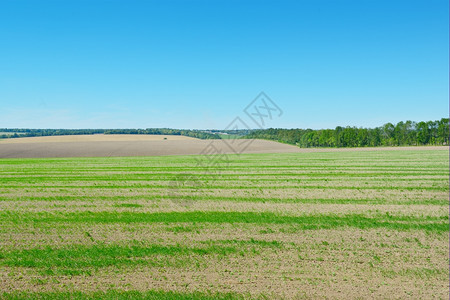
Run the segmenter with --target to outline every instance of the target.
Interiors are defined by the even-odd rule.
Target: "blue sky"
[[[267,123],[267,127],[308,128],[333,128],[338,125],[370,127],[403,120],[433,120],[448,116],[449,49],[448,44],[448,2],[443,0],[403,1],[391,0],[323,1],[231,1],[182,1],[37,1],[5,0],[0,2],[0,100],[2,111],[0,127],[39,128],[139,128],[160,127],[183,128],[224,128],[237,116],[244,116],[243,109],[263,90],[285,113]]]

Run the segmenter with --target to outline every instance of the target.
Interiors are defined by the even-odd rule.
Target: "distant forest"
[[[179,135],[192,137],[202,139],[220,139],[220,135],[199,130],[192,130],[161,128],[137,129],[12,129],[0,128],[0,138],[10,138],[27,137],[48,136],[71,135],[82,135],[105,134],[141,134],[164,135]]]
[[[419,122],[408,121],[395,124],[390,123],[374,128],[343,127],[339,126],[334,129],[322,129],[318,130],[308,129],[280,129],[274,128],[255,130],[195,130],[160,128],[136,129],[22,129],[0,128],[0,138],[9,138],[66,135],[118,134],[145,134],[168,135],[180,135],[203,139],[239,138],[272,140],[304,147],[365,147],[388,146],[427,145],[449,145],[449,118],[443,118],[437,121]]]
[[[320,130],[304,129],[265,129],[253,131],[245,137],[247,138],[267,139],[300,146],[301,147],[365,147],[388,146],[429,145],[448,145],[449,141],[449,118],[443,118],[438,121],[419,122],[417,123],[412,121],[400,122],[396,124],[388,123],[380,127],[373,128],[341,127],[339,126],[334,129],[324,129]]]

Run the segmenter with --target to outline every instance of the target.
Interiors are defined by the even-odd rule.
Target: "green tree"
[[[425,122],[419,122],[417,125],[417,143],[421,145],[427,145],[430,140],[430,130],[429,125]]]

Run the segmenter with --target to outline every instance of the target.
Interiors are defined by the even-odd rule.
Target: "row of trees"
[[[30,129],[12,128],[14,129],[8,128],[0,128],[0,138],[6,138],[29,137],[43,136],[64,135],[87,135],[104,133],[105,129]]]
[[[178,135],[192,137],[202,139],[220,139],[220,135],[212,133],[199,130],[176,129],[164,128],[149,128],[147,129],[115,129],[105,130],[104,134],[141,134],[164,135]]]
[[[273,140],[296,145],[303,147],[363,147],[417,145],[449,145],[449,118],[442,118],[441,120],[416,123],[412,121],[400,122],[396,124],[388,123],[380,127],[372,128],[343,127],[339,126],[334,129],[313,130],[311,129],[271,129],[256,130],[247,135],[246,138],[255,138]]]
[[[0,128],[0,138],[34,137],[39,136],[47,136],[70,135],[81,135],[104,134],[146,134],[169,135],[180,135],[198,138],[201,139],[221,139],[218,134],[206,132],[198,130],[192,130],[161,128],[135,129],[22,129]]]
[[[180,135],[203,139],[221,139],[220,134],[225,133],[240,137],[274,140],[303,147],[363,147],[415,145],[449,145],[449,118],[442,118],[441,120],[416,123],[412,121],[400,122],[396,124],[388,123],[380,127],[372,128],[342,127],[338,126],[334,129],[313,130],[309,129],[275,129],[226,131],[212,130],[208,131],[164,128],[130,129],[16,129],[0,128],[0,138],[32,137],[37,136],[68,135],[111,134],[146,134],[169,135]]]

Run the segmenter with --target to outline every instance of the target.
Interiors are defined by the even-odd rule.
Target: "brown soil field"
[[[173,140],[196,140],[198,139],[185,136],[175,135],[154,135],[132,134],[95,134],[91,135],[73,135],[53,136],[31,137],[16,138],[6,139],[0,140],[0,145],[4,144],[31,143],[49,143],[72,142],[95,142],[108,141],[112,142],[127,141],[152,141]]]
[[[0,158],[36,158],[59,157],[110,157],[143,156],[182,155],[212,154],[255,153],[277,153],[310,152],[351,151],[411,150],[429,150],[448,149],[448,147],[434,147],[430,146],[418,147],[390,147],[368,148],[301,148],[272,141],[260,140],[203,140],[182,136],[160,135],[107,135],[99,134],[93,135],[54,136],[19,138],[0,140]]]
[[[240,140],[202,140],[193,138],[178,136],[148,135],[93,135],[89,136],[65,136],[20,138],[0,141],[0,158],[35,158],[58,157],[101,157],[146,156],[179,155],[214,154],[222,153],[231,154],[236,152],[241,153],[275,153],[296,152],[301,149],[293,146],[270,141],[258,140],[245,140],[242,145]]]

